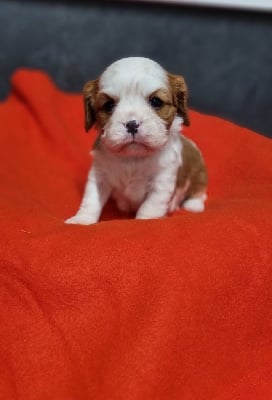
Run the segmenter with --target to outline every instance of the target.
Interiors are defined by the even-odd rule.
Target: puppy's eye
[[[160,98],[156,97],[152,97],[149,101],[151,106],[154,108],[161,108],[163,104],[163,102]]]
[[[109,100],[105,102],[102,107],[104,111],[108,112],[108,113],[112,112],[115,106],[115,104],[114,100]]]

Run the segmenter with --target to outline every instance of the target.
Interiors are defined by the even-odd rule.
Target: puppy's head
[[[124,156],[145,156],[163,147],[169,138],[169,130],[176,115],[182,117],[184,125],[189,125],[189,121],[187,109],[187,89],[183,77],[169,74],[157,63],[149,59],[138,57],[132,57],[119,60],[108,67],[99,79],[87,82],[84,88],[85,120],[85,127],[87,132],[95,122],[101,132],[100,140],[107,149]]]

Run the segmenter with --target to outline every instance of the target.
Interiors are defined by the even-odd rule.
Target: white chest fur
[[[181,149],[182,145],[179,134],[172,134],[165,147],[156,153],[144,158],[124,158],[100,149],[95,152],[94,157],[94,167],[96,168],[99,179],[111,187],[111,195],[115,200],[119,208],[124,211],[137,211],[140,206],[150,193],[156,192],[160,193],[164,197],[163,193],[173,193],[175,188],[177,170],[181,163]]]

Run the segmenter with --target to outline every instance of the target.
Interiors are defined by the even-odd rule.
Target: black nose
[[[138,131],[139,124],[138,124],[136,120],[132,120],[126,123],[126,127],[128,132],[129,133],[133,135],[135,135]]]

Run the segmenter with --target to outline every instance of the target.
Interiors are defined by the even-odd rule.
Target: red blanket
[[[0,167],[1,185],[0,208],[0,399],[41,400],[236,400],[272,399],[272,264],[271,260],[272,206],[272,141],[223,120],[191,112],[192,126],[184,132],[197,142],[206,160],[210,178],[207,210],[201,215],[182,211],[162,220],[137,221],[120,214],[112,203],[107,206],[101,222],[92,226],[66,226],[63,221],[74,214],[79,205],[87,173],[91,163],[89,151],[94,140],[94,132],[86,135],[83,128],[82,96],[63,93],[41,72],[20,70],[12,77],[12,90],[8,99],[0,105]]]

